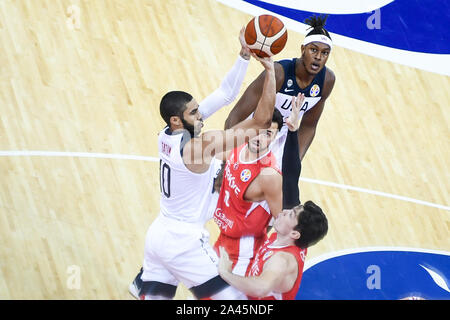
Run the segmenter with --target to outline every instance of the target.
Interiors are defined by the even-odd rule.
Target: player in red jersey
[[[321,208],[311,201],[307,201],[304,205],[300,205],[279,214],[275,221],[274,226],[275,231],[259,250],[250,269],[245,277],[233,274],[231,270],[232,263],[225,249],[221,246],[218,268],[220,276],[228,283],[244,293],[252,299],[271,300],[293,300],[299,288],[302,276],[304,263],[307,252],[307,248],[315,244],[325,236],[328,230],[328,224],[327,219]]]
[[[283,122],[281,114],[277,109],[273,115],[271,127],[265,130],[257,136],[241,146],[236,148],[228,155],[225,166],[223,179],[217,204],[214,214],[214,219],[220,230],[220,234],[214,246],[217,253],[219,246],[225,247],[233,261],[234,272],[241,275],[245,274],[257,249],[266,241],[266,228],[271,218],[271,212],[279,213],[282,209],[282,177],[277,165],[275,157],[269,148],[270,143],[274,140]]]
[[[257,251],[267,238],[266,230],[272,216],[276,217],[282,210],[283,203],[282,184],[282,177],[276,161],[276,156],[271,150],[271,143],[275,140],[277,133],[283,125],[283,117],[276,108],[273,114],[271,127],[241,146],[235,149],[228,155],[224,170],[223,179],[216,209],[214,215],[214,219],[220,229],[220,234],[214,246],[216,252],[221,245],[226,249],[233,263],[232,267],[235,274],[244,276],[249,268]],[[296,130],[295,124],[299,122],[297,117],[304,98],[303,94],[293,98],[293,109],[292,116],[287,120],[287,124],[290,129]]]

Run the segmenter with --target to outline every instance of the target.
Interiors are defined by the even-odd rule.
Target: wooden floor
[[[1,0],[0,5],[0,151],[34,150],[118,154],[157,157],[157,133],[163,126],[158,107],[161,96],[170,89],[188,90],[199,101],[213,91],[236,59],[239,50],[238,35],[240,28],[250,20],[250,16],[212,0],[84,0]],[[159,212],[158,162],[77,157],[21,156],[0,156],[0,299],[132,299],[126,290],[142,263],[146,229]],[[344,184],[408,197],[448,206],[450,202],[450,78],[387,62],[335,46],[327,64],[336,74],[336,85],[321,119],[316,137],[303,163],[302,177]],[[320,204],[329,217],[330,232],[321,243],[310,249],[309,258],[342,249],[369,246],[406,246],[450,251],[450,214],[447,210],[375,195],[300,181],[303,202],[310,199]],[[303,35],[290,31],[287,47],[276,58],[298,57]],[[222,128],[231,105],[209,119],[205,129]],[[263,68],[257,62],[252,61],[241,92]],[[187,299],[191,294],[180,286],[175,299]],[[210,221],[211,242],[217,237],[217,227]]]

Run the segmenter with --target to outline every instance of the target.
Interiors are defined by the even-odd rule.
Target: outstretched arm
[[[299,153],[300,161],[302,161],[306,153],[314,138],[318,122],[320,118],[323,111],[326,100],[329,96],[334,86],[335,80],[335,76],[333,72],[329,69],[327,69],[327,75],[326,73],[323,95],[321,99],[316,106],[305,113],[302,118],[298,131]]]
[[[276,92],[275,89],[275,81],[274,64],[272,58],[260,58],[255,55],[253,56],[265,67],[265,75],[263,89],[263,93],[259,100],[255,111],[252,118],[246,119],[240,122],[228,130],[222,131],[213,131],[205,132],[202,136],[204,149],[208,148],[212,152],[206,156],[213,156],[218,153],[230,150],[246,142],[250,139],[258,134],[260,129],[265,129],[270,127],[272,117],[274,108]]]
[[[305,98],[304,94],[300,93],[296,96],[292,96],[292,100],[291,104],[292,106],[292,110],[289,116],[286,120],[286,124],[289,130],[289,131],[293,131],[293,132],[298,130],[300,123],[299,124],[300,118],[300,113],[301,107],[303,104]]]
[[[237,95],[238,95],[248,68],[250,57],[250,51],[247,45],[246,45],[244,37],[245,27],[243,27],[240,32],[239,39],[241,46],[240,55],[231,69],[227,74],[221,83],[220,87],[202,101],[199,103],[199,110],[202,115],[202,119],[204,120],[209,117],[221,108],[229,104],[236,99]]]
[[[234,126],[238,123],[248,118],[251,113],[255,111],[257,105],[262,93],[264,85],[265,74],[266,72],[264,71],[251,83],[242,96],[238,101],[235,106],[231,111],[225,123],[225,129],[228,129]],[[276,83],[276,92],[280,89],[284,80],[284,73],[283,68],[280,63],[275,62],[274,64]]]
[[[189,170],[199,173],[204,172],[209,166],[209,164],[215,155],[232,149],[244,143],[258,134],[260,129],[265,129],[270,127],[272,117],[273,113],[276,93],[275,90],[275,81],[273,61],[271,58],[260,58],[253,56],[263,65],[266,70],[263,92],[255,112],[252,118],[244,120],[232,128],[224,131],[220,130],[207,131],[198,138],[191,139],[186,145],[184,149],[183,156],[184,162]]]

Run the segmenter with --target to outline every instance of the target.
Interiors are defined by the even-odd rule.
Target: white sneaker
[[[135,299],[140,300],[139,293],[139,289],[136,284],[134,280],[129,286],[128,290],[129,292]]]
[[[142,267],[140,271],[137,275],[131,284],[130,284],[128,289],[131,295],[137,299],[141,301],[140,292],[141,291],[143,282],[142,281],[140,278],[143,272],[143,268]]]

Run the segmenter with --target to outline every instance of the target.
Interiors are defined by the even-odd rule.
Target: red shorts
[[[251,236],[243,236],[239,238],[232,238],[220,233],[218,238],[213,247],[219,256],[219,247],[224,247],[233,263],[232,266],[232,273],[239,275],[244,276],[250,268],[254,258],[257,252],[267,239],[267,235],[265,234],[259,237]]]

